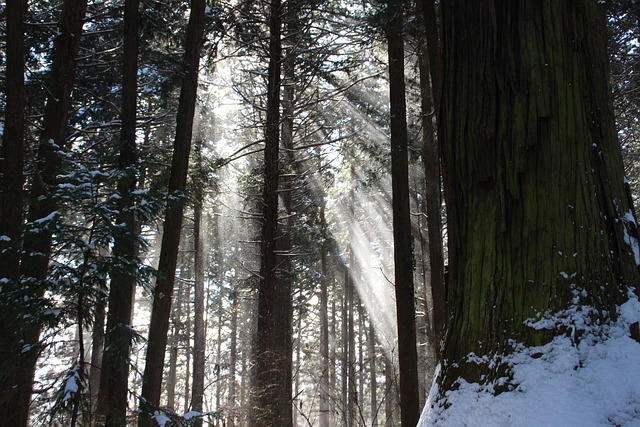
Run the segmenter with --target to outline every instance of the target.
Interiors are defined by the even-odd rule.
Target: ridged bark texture
[[[610,98],[605,41],[605,22],[595,1],[522,0],[514,1],[481,0],[477,1],[451,0],[443,2],[444,84],[439,133],[443,141],[450,242],[449,312],[442,391],[449,389],[459,376],[469,381],[490,381],[507,373],[502,365],[467,363],[468,354],[491,357],[512,351],[510,340],[534,346],[547,342],[553,335],[565,333],[563,328],[535,330],[525,323],[548,312],[557,313],[571,305],[596,307],[591,316],[606,320],[615,316],[616,306],[626,294],[626,286],[638,284],[637,232],[630,202],[625,192],[622,161],[617,141]]]

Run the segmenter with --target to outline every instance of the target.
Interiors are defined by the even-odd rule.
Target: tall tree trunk
[[[556,334],[565,334],[566,328],[534,330],[526,320],[560,312],[578,304],[596,307],[598,325],[616,315],[616,305],[625,299],[630,284],[639,284],[637,227],[624,186],[622,159],[617,141],[608,81],[604,20],[596,0],[580,1],[527,0],[518,2],[452,0],[442,3],[445,62],[440,131],[445,149],[443,153],[450,236],[449,322],[444,354],[446,362],[440,381],[443,394],[461,377],[470,382],[491,381],[506,374],[505,365],[463,362],[471,352],[479,359],[513,352],[513,341],[528,346],[545,344]]]
[[[185,287],[185,298],[183,303],[186,307],[184,318],[185,330],[184,341],[186,361],[185,362],[185,371],[184,375],[185,381],[184,388],[183,413],[189,412],[191,385],[190,387],[191,371],[191,356],[192,352],[191,343],[191,317],[190,315],[191,287]]]
[[[250,413],[249,405],[251,401],[251,397],[248,388],[249,388],[251,372],[249,367],[252,354],[248,349],[249,343],[253,340],[254,330],[252,319],[249,320],[251,327],[247,328],[242,328],[240,331],[241,342],[246,344],[241,352],[241,376],[240,380],[239,407],[244,409],[242,417],[239,417],[242,423],[246,424],[250,417],[249,413]],[[252,309],[247,310],[251,313]],[[246,303],[244,307],[248,307]]]
[[[166,408],[174,412],[175,408],[176,384],[177,380],[177,361],[179,354],[179,348],[178,327],[174,322],[173,326],[173,330],[169,347],[169,363],[167,375],[165,383],[166,385]]]
[[[365,345],[364,343],[365,339],[365,333],[364,308],[360,300],[358,298],[357,303],[358,320],[357,327],[358,345],[357,344],[358,353],[358,360],[357,364],[358,368],[357,383],[357,392],[354,400],[355,402],[355,408],[358,412],[359,423],[366,424],[366,421],[364,415],[364,407],[365,398],[364,400],[365,371],[366,369],[364,357]]]
[[[425,33],[424,34],[426,42],[428,60],[424,62],[428,64],[431,83],[433,104],[435,107],[435,113],[437,117],[441,99],[442,77],[442,69],[443,65],[437,12],[436,7],[435,0],[419,0],[418,5],[422,14]]]
[[[349,310],[348,299],[349,277],[348,266],[345,267],[342,295],[343,293],[341,312],[341,338],[342,343],[341,366],[341,410],[342,426],[348,426],[348,413],[349,401],[348,397],[349,383],[349,370],[348,366],[349,358],[349,351],[348,318]]]
[[[294,119],[296,82],[295,65],[301,38],[299,16],[301,4],[300,0],[288,0],[284,17],[285,23],[285,34],[284,39],[288,41],[285,55],[283,59],[282,106],[281,143],[284,154],[281,169],[288,169],[288,176],[280,181],[280,193],[285,216],[284,227],[276,245],[279,256],[278,266],[279,308],[276,312],[277,320],[283,338],[278,351],[283,357],[282,369],[288,371],[288,376],[292,376],[293,366],[292,357],[293,345],[292,341],[293,325],[293,286],[295,277],[292,256],[294,224],[293,199],[293,193],[294,189],[296,160],[294,154]],[[299,396],[301,359],[301,345],[302,315],[298,316],[296,347],[296,363],[295,396]],[[297,409],[292,412],[292,425],[297,425],[298,410],[303,406],[301,401]],[[299,304],[302,304],[303,295],[299,293]]]
[[[48,89],[50,94],[47,100],[39,141],[35,175],[32,182],[27,221],[31,223],[37,220],[50,217],[56,210],[56,205],[50,196],[50,189],[54,185],[60,164],[57,149],[63,149],[67,118],[75,75],[77,53],[87,4],[85,0],[66,0],[63,5],[58,34],[54,41],[54,51]],[[3,313],[8,317],[1,322],[9,333],[2,338],[3,356],[0,371],[5,373],[1,380],[2,401],[0,405],[0,419],[18,427],[27,425],[36,362],[40,351],[39,340],[42,325],[37,318],[32,322],[23,322],[23,313],[15,313],[15,302],[5,301],[13,289],[3,288],[2,295]],[[23,239],[23,253],[20,263],[20,273],[24,295],[21,301],[38,300],[43,296],[51,249],[52,231],[42,228],[24,232]],[[20,11],[12,7],[6,12],[16,19],[20,19]],[[12,61],[19,61],[11,44]],[[15,274],[16,261],[14,261],[9,273]],[[11,178],[15,179],[17,171],[10,174]],[[10,25],[13,37],[16,30]],[[20,27],[23,23],[11,22]],[[3,143],[3,150],[10,148]],[[14,69],[12,77],[19,71]]]
[[[204,310],[205,296],[205,289],[204,285],[205,277],[205,247],[203,227],[203,215],[204,193],[203,182],[196,183],[194,214],[194,240],[195,274],[194,297],[194,331],[192,401],[191,410],[199,412],[203,412],[203,407],[205,372],[205,354],[206,344]],[[197,165],[199,171],[198,175],[202,176],[202,148],[203,142],[199,138],[196,155]]]
[[[428,241],[426,226],[426,203],[416,190],[414,198],[418,213],[418,228],[420,252],[420,280],[416,280],[416,323],[418,364],[419,402],[421,408],[424,404],[429,393],[434,365],[434,356],[437,345],[434,337],[433,324],[430,317],[431,313],[432,301],[430,293],[430,281]],[[420,188],[420,179],[413,179],[414,188]]]
[[[89,370],[90,411],[93,418],[92,422],[96,420],[98,400],[100,384],[101,368],[103,357],[105,334],[105,320],[108,295],[105,294],[104,297],[99,299],[95,312],[92,328],[91,343],[91,360]]]
[[[301,312],[299,312],[297,321],[296,332],[295,349],[296,357],[294,391],[294,395],[297,399],[293,401],[293,405],[296,407],[293,411],[293,426],[298,426],[298,412],[301,412],[303,405],[303,401],[299,400],[300,396],[300,379],[302,370],[301,353],[301,349],[302,317]],[[299,308],[303,301],[303,296],[300,292],[298,300]]]
[[[5,117],[0,164],[0,237],[0,278],[7,280],[2,285],[0,298],[0,425],[7,425],[15,420],[20,425],[26,424],[27,408],[23,408],[22,413],[15,411],[14,403],[21,400],[27,404],[30,397],[30,390],[25,390],[29,397],[21,397],[22,393],[13,396],[13,388],[17,385],[22,385],[22,378],[14,372],[13,361],[20,353],[18,348],[20,337],[12,326],[12,318],[18,318],[12,310],[14,303],[9,296],[19,277],[19,244],[23,226],[23,186],[25,115],[24,72],[25,68],[24,49],[24,18],[27,5],[25,1],[14,1],[6,4],[6,94]]]
[[[373,321],[370,317],[367,343],[368,347],[370,383],[370,402],[371,426],[378,426],[377,387],[377,379],[375,343],[376,339]]]
[[[138,0],[126,0],[124,21],[124,50],[121,118],[122,122],[119,161],[118,166],[121,176],[117,186],[120,197],[118,201],[118,224],[125,224],[121,235],[115,236],[112,254],[120,267],[112,270],[109,297],[109,307],[107,316],[106,343],[101,372],[101,385],[103,392],[99,394],[100,398],[98,412],[106,417],[105,426],[125,426],[126,422],[128,382],[132,333],[132,314],[136,283],[136,260],[138,253],[137,230],[133,192],[136,188],[136,165],[137,161],[136,144],[137,68],[138,44]]]
[[[354,307],[354,286],[353,279],[349,277],[347,292],[348,321],[347,330],[347,339],[348,343],[347,350],[347,382],[348,386],[347,407],[347,427],[353,427],[356,423],[355,418],[356,414],[357,398],[357,386],[355,370],[356,361]],[[352,268],[355,264],[350,262],[350,273],[353,274]],[[355,261],[352,255],[350,260]]]
[[[416,426],[420,414],[417,361],[415,311],[413,277],[413,257],[409,198],[407,132],[404,69],[404,44],[402,35],[404,8],[388,0],[389,20],[387,31],[388,44],[391,128],[391,162],[392,176],[394,255],[397,322],[398,332],[398,350],[400,374],[400,401],[402,426]]]
[[[175,302],[173,309],[173,314],[171,323],[172,329],[171,338],[169,344],[169,366],[165,383],[167,408],[172,411],[176,410],[175,398],[176,396],[177,372],[177,364],[180,350],[180,338],[182,326],[182,302],[185,300],[184,295],[184,285],[182,281],[179,281],[177,286]],[[184,263],[184,256],[181,261]]]
[[[269,58],[265,136],[265,162],[264,169],[262,242],[261,249],[260,284],[258,300],[258,317],[256,341],[254,351],[254,383],[255,403],[252,409],[251,424],[255,426],[265,426],[269,425],[288,426],[292,425],[291,376],[291,329],[285,318],[291,318],[287,312],[291,310],[291,291],[278,282],[276,272],[278,257],[276,252],[278,211],[280,115],[281,66],[282,56],[281,33],[283,9],[280,0],[271,0],[269,16]]]
[[[327,227],[325,215],[325,201],[323,195],[320,202],[321,231],[322,235],[321,258],[320,301],[320,338],[321,364],[322,368],[320,380],[319,427],[329,427],[331,422],[330,395],[329,346],[328,298],[328,291],[327,287],[328,277],[328,268],[327,264],[328,248],[328,244]]]
[[[337,352],[338,343],[337,342],[337,319],[338,319],[336,303],[336,298],[332,298],[331,303],[331,319],[330,326],[329,349],[330,360],[329,367],[329,381],[331,397],[330,404],[330,413],[331,415],[330,420],[336,421],[337,381],[338,374],[337,371],[336,360],[338,359]]]
[[[355,263],[355,257],[350,243],[353,238],[351,230],[349,234],[348,253],[348,265],[345,266],[344,273],[343,292],[342,323],[342,339],[343,343],[342,356],[342,398],[343,422],[345,426],[350,427],[354,425],[356,394],[355,369],[355,351],[354,318],[353,314],[354,308],[354,287],[353,278]],[[352,184],[352,188],[350,192],[349,207],[352,219],[354,216],[354,204],[355,184]],[[352,179],[354,179],[354,174],[352,169]]]
[[[24,18],[27,5],[25,1],[14,1],[6,4],[6,90],[5,113],[0,164],[0,236],[5,236],[0,239],[0,276],[13,281],[18,280],[19,268],[19,257],[16,245],[21,235],[23,223],[23,185],[25,118],[24,72],[25,68],[24,49]],[[2,337],[10,337],[9,331],[5,331],[4,322],[0,327],[3,332]],[[8,347],[3,347],[0,351],[4,352]]]
[[[222,329],[224,325],[224,317],[225,313],[223,293],[224,291],[224,287],[220,286],[217,300],[218,314],[216,346],[216,358],[217,362],[215,366],[216,374],[216,383],[215,402],[216,408],[221,408],[222,404],[223,385],[222,364],[223,357],[222,354]],[[221,420],[216,420],[216,424],[217,426]]]
[[[435,135],[434,110],[431,87],[427,72],[426,55],[422,50],[419,54],[419,61],[423,139],[422,151],[425,180],[425,198],[429,252],[431,303],[431,314],[428,322],[432,333],[434,355],[439,358],[441,341],[444,332],[445,314],[446,310],[444,272],[443,240],[442,233],[441,208],[442,204],[441,191],[440,156],[438,145]]]
[[[230,360],[229,383],[228,408],[227,427],[235,427],[237,418],[236,377],[236,367],[238,359],[237,348],[238,320],[238,314],[240,310],[240,307],[238,299],[238,292],[234,289],[232,292],[230,330],[231,339],[230,346]]]
[[[177,117],[177,123],[171,171],[169,180],[168,195],[158,270],[159,276],[156,281],[150,325],[142,390],[138,423],[140,427],[151,427],[154,422],[152,418],[160,403],[161,385],[169,321],[174,284],[179,242],[182,223],[188,165],[196,100],[199,62],[204,30],[205,0],[192,0],[187,33],[184,66]]]
[[[395,374],[393,364],[389,357],[385,356],[385,368],[384,372],[385,376],[385,427],[394,427],[395,416],[397,404],[396,397],[396,392],[397,388],[395,382]]]

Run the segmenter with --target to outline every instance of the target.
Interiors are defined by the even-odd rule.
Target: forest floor
[[[448,407],[445,411],[441,404],[434,404],[430,396],[418,426],[495,427],[511,426],[520,427],[596,427],[602,426],[640,427],[640,344],[630,337],[630,326],[640,320],[640,302],[633,294],[626,303],[619,307],[619,316],[616,322],[606,326],[590,324],[589,309],[584,307],[568,310],[560,315],[530,323],[534,328],[548,328],[562,326],[569,333],[557,337],[545,346],[530,348],[519,346],[515,353],[501,359],[510,365],[513,373],[511,391],[494,394],[495,384],[483,385],[461,381],[459,390],[446,393]],[[437,394],[437,386],[433,385],[431,396]]]

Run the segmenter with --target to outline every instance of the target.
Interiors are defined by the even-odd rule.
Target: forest
[[[636,217],[640,193],[640,0],[7,0],[0,7],[0,427],[55,426],[221,427],[488,426],[640,426],[640,240]]]

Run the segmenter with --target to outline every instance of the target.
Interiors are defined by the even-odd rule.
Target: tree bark
[[[513,353],[513,341],[530,347],[548,342],[554,335],[566,333],[566,328],[534,330],[526,320],[557,313],[574,305],[596,307],[600,323],[616,316],[616,305],[624,300],[629,284],[638,284],[637,229],[631,205],[625,191],[622,161],[617,141],[609,89],[604,22],[596,1],[575,1],[531,0],[516,2],[451,0],[443,3],[444,79],[440,131],[444,147],[443,154],[450,237],[449,322],[444,351],[445,363],[440,380],[443,394],[461,377],[470,382],[490,381],[508,374],[503,365],[465,363],[466,356],[473,352],[478,358]]]
[[[203,411],[204,388],[205,372],[205,354],[206,344],[204,310],[205,296],[205,246],[203,224],[204,188],[202,188],[203,182],[196,183],[194,212],[194,251],[195,261],[194,312],[194,331],[192,401],[191,410],[199,412]],[[203,177],[201,160],[202,140],[198,140],[198,145],[197,158],[199,171],[198,176]],[[197,424],[202,425],[201,420]]]
[[[149,329],[149,335],[140,406],[141,411],[138,420],[139,427],[151,427],[154,423],[152,416],[159,406],[160,400],[162,375],[171,307],[184,205],[184,196],[188,166],[197,91],[199,62],[204,30],[205,0],[192,0],[186,42],[184,72],[181,82],[181,87],[177,118],[177,123],[164,224],[161,250],[158,269],[159,276],[156,281],[152,311]]]
[[[25,67],[24,50],[24,19],[27,6],[26,1],[14,1],[6,4],[6,88],[5,117],[0,164],[0,236],[7,236],[0,239],[0,276],[13,281],[17,280],[19,271],[19,259],[17,243],[22,233],[23,219],[23,207],[25,114],[24,74]],[[8,337],[10,331],[6,331],[1,336]],[[5,351],[7,347],[3,346],[1,351]],[[0,328],[4,329],[5,325],[1,324]]]
[[[191,299],[191,287],[185,287],[185,298],[183,303],[186,306],[184,324],[185,322],[185,330],[184,341],[186,361],[185,360],[184,389],[183,412],[186,413],[189,411],[191,386],[190,384],[191,374],[191,359],[192,351],[190,338],[192,333],[191,330],[192,329],[190,312],[189,308]]]
[[[0,266],[0,278],[5,278],[0,295],[1,308],[0,313],[0,425],[9,425],[9,421],[17,421],[18,425],[26,424],[26,414],[16,414],[14,404],[20,395],[12,396],[14,385],[21,384],[22,378],[18,375],[12,374],[14,368],[11,363],[19,354],[18,346],[20,338],[11,324],[18,316],[11,310],[14,304],[9,296],[16,285],[19,277],[19,243],[23,227],[23,187],[25,116],[24,72],[25,68],[24,49],[24,18],[27,5],[25,1],[14,1],[6,4],[6,94],[5,117],[0,164]],[[29,397],[23,397],[27,405],[31,390],[25,390]]]
[[[348,315],[349,311],[348,298],[349,278],[348,267],[345,270],[342,293],[343,294],[341,312],[341,335],[342,341],[341,368],[341,412],[342,424],[347,427],[348,423],[348,413],[349,402],[348,398],[349,380],[349,371],[348,367],[349,359],[349,352]]]
[[[104,297],[99,299],[95,312],[92,328],[91,343],[91,359],[89,371],[89,384],[90,400],[92,420],[92,425],[98,423],[93,423],[96,419],[98,401],[100,384],[101,368],[103,357],[105,334],[105,320],[108,295],[105,294]]]
[[[354,288],[353,277],[355,270],[355,255],[351,243],[354,240],[353,231],[350,226],[347,245],[348,259],[348,264],[344,270],[344,277],[343,294],[344,294],[342,327],[343,341],[342,390],[343,416],[343,421],[345,426],[350,427],[354,426],[355,408],[355,374],[354,370],[355,360],[354,319],[353,313],[354,307]],[[352,164],[350,176],[351,178],[351,187],[349,195],[348,207],[351,218],[355,219],[355,168]]]
[[[240,310],[240,307],[238,299],[238,292],[234,289],[232,292],[232,304],[231,309],[230,332],[231,337],[230,346],[230,360],[229,383],[228,407],[227,426],[230,427],[235,427],[236,423],[237,415],[236,366],[238,361],[237,346],[238,322],[238,314]]]
[[[385,376],[385,427],[393,427],[395,424],[395,416],[397,404],[396,397],[396,381],[393,363],[389,357],[385,356],[385,368],[384,372]]]
[[[422,137],[423,143],[422,150],[425,179],[425,196],[429,250],[429,259],[430,265],[432,312],[430,324],[433,330],[433,340],[432,346],[437,359],[440,355],[440,347],[444,331],[446,304],[446,293],[444,275],[444,265],[441,208],[442,204],[441,185],[440,151],[436,137],[436,127],[433,120],[437,117],[438,104],[441,81],[441,62],[435,8],[432,0],[423,0],[421,4],[424,14],[425,35],[426,43],[420,43],[418,54],[420,82],[422,125]]]
[[[331,422],[330,393],[329,349],[329,333],[328,310],[328,294],[327,283],[329,279],[328,274],[327,257],[328,253],[327,242],[327,227],[325,215],[325,201],[323,195],[320,202],[321,232],[322,236],[321,259],[320,298],[320,341],[321,361],[322,370],[320,380],[319,427],[329,427]]]
[[[118,167],[121,175],[118,185],[118,224],[125,224],[122,235],[115,236],[112,254],[118,265],[111,273],[111,281],[109,295],[109,307],[107,316],[106,343],[101,372],[101,386],[104,391],[98,395],[100,399],[98,413],[105,415],[105,426],[125,426],[126,422],[128,382],[132,333],[132,310],[136,284],[136,262],[138,253],[137,230],[133,192],[136,188],[136,166],[137,162],[136,143],[136,133],[138,30],[138,0],[127,0],[125,4],[124,19],[124,53],[123,70],[120,150]]]
[[[258,316],[256,341],[254,351],[254,395],[255,402],[251,415],[251,426],[288,426],[292,425],[291,328],[290,320],[291,300],[291,293],[287,286],[278,282],[276,271],[278,260],[277,252],[279,167],[280,118],[281,65],[282,59],[282,43],[281,39],[283,7],[280,0],[271,0],[269,8],[269,55],[265,141],[263,197],[263,212],[260,277],[260,285],[258,299]]]
[[[60,161],[57,150],[63,149],[71,93],[75,79],[76,57],[87,5],[86,0],[66,0],[63,5],[58,34],[54,41],[54,51],[48,89],[50,94],[47,100],[38,147],[35,176],[32,183],[27,218],[29,223],[49,216],[58,209],[49,192],[55,183]],[[3,372],[8,372],[0,385],[3,396],[0,406],[0,421],[6,420],[13,426],[27,426],[36,363],[40,349],[38,343],[42,326],[38,318],[31,322],[23,322],[23,314],[9,311],[2,323],[8,332],[2,346],[4,355],[2,362],[11,368],[0,367]],[[23,301],[40,299],[44,295],[45,285],[51,251],[52,231],[44,229],[24,232],[19,274],[26,290]],[[8,297],[10,289],[4,289],[2,298]],[[9,301],[3,302],[8,307],[15,309]],[[6,11],[13,16],[17,10]],[[14,45],[10,48],[15,58]],[[16,265],[14,259],[13,263],[14,273]],[[23,23],[11,22],[19,26]],[[15,172],[10,175],[15,179]]]
[[[403,8],[388,0],[389,22],[387,26],[391,120],[391,153],[393,226],[396,303],[398,334],[398,350],[400,373],[400,401],[402,426],[416,426],[420,414],[417,363],[415,311],[413,277],[413,259],[411,225],[409,201],[407,131],[404,70],[404,45],[402,32],[403,24]]]
[[[171,338],[169,344],[169,365],[165,383],[166,397],[166,405],[169,410],[176,411],[176,402],[175,404],[177,377],[177,363],[180,350],[180,338],[182,327],[182,303],[185,299],[184,294],[184,284],[180,280],[177,285],[175,303],[173,307],[173,313],[171,321]],[[184,263],[184,257],[182,257],[182,263]]]
[[[419,0],[418,6],[421,10],[423,19],[425,40],[427,49],[429,74],[431,82],[433,104],[435,107],[435,114],[437,115],[441,99],[442,81],[442,67],[443,65],[440,39],[439,34],[438,17],[435,2],[435,0]]]
[[[376,340],[373,320],[370,318],[369,324],[367,346],[368,350],[370,383],[370,402],[371,426],[378,426],[377,387],[376,353],[375,348],[376,348],[375,344]]]
[[[216,408],[220,408],[222,405],[223,383],[222,366],[222,331],[224,324],[225,309],[223,304],[224,300],[223,294],[224,288],[220,286],[217,298],[218,316],[216,346],[216,358],[217,362],[215,367],[216,375],[216,380],[215,403]],[[219,420],[216,420],[216,425],[219,425]]]

